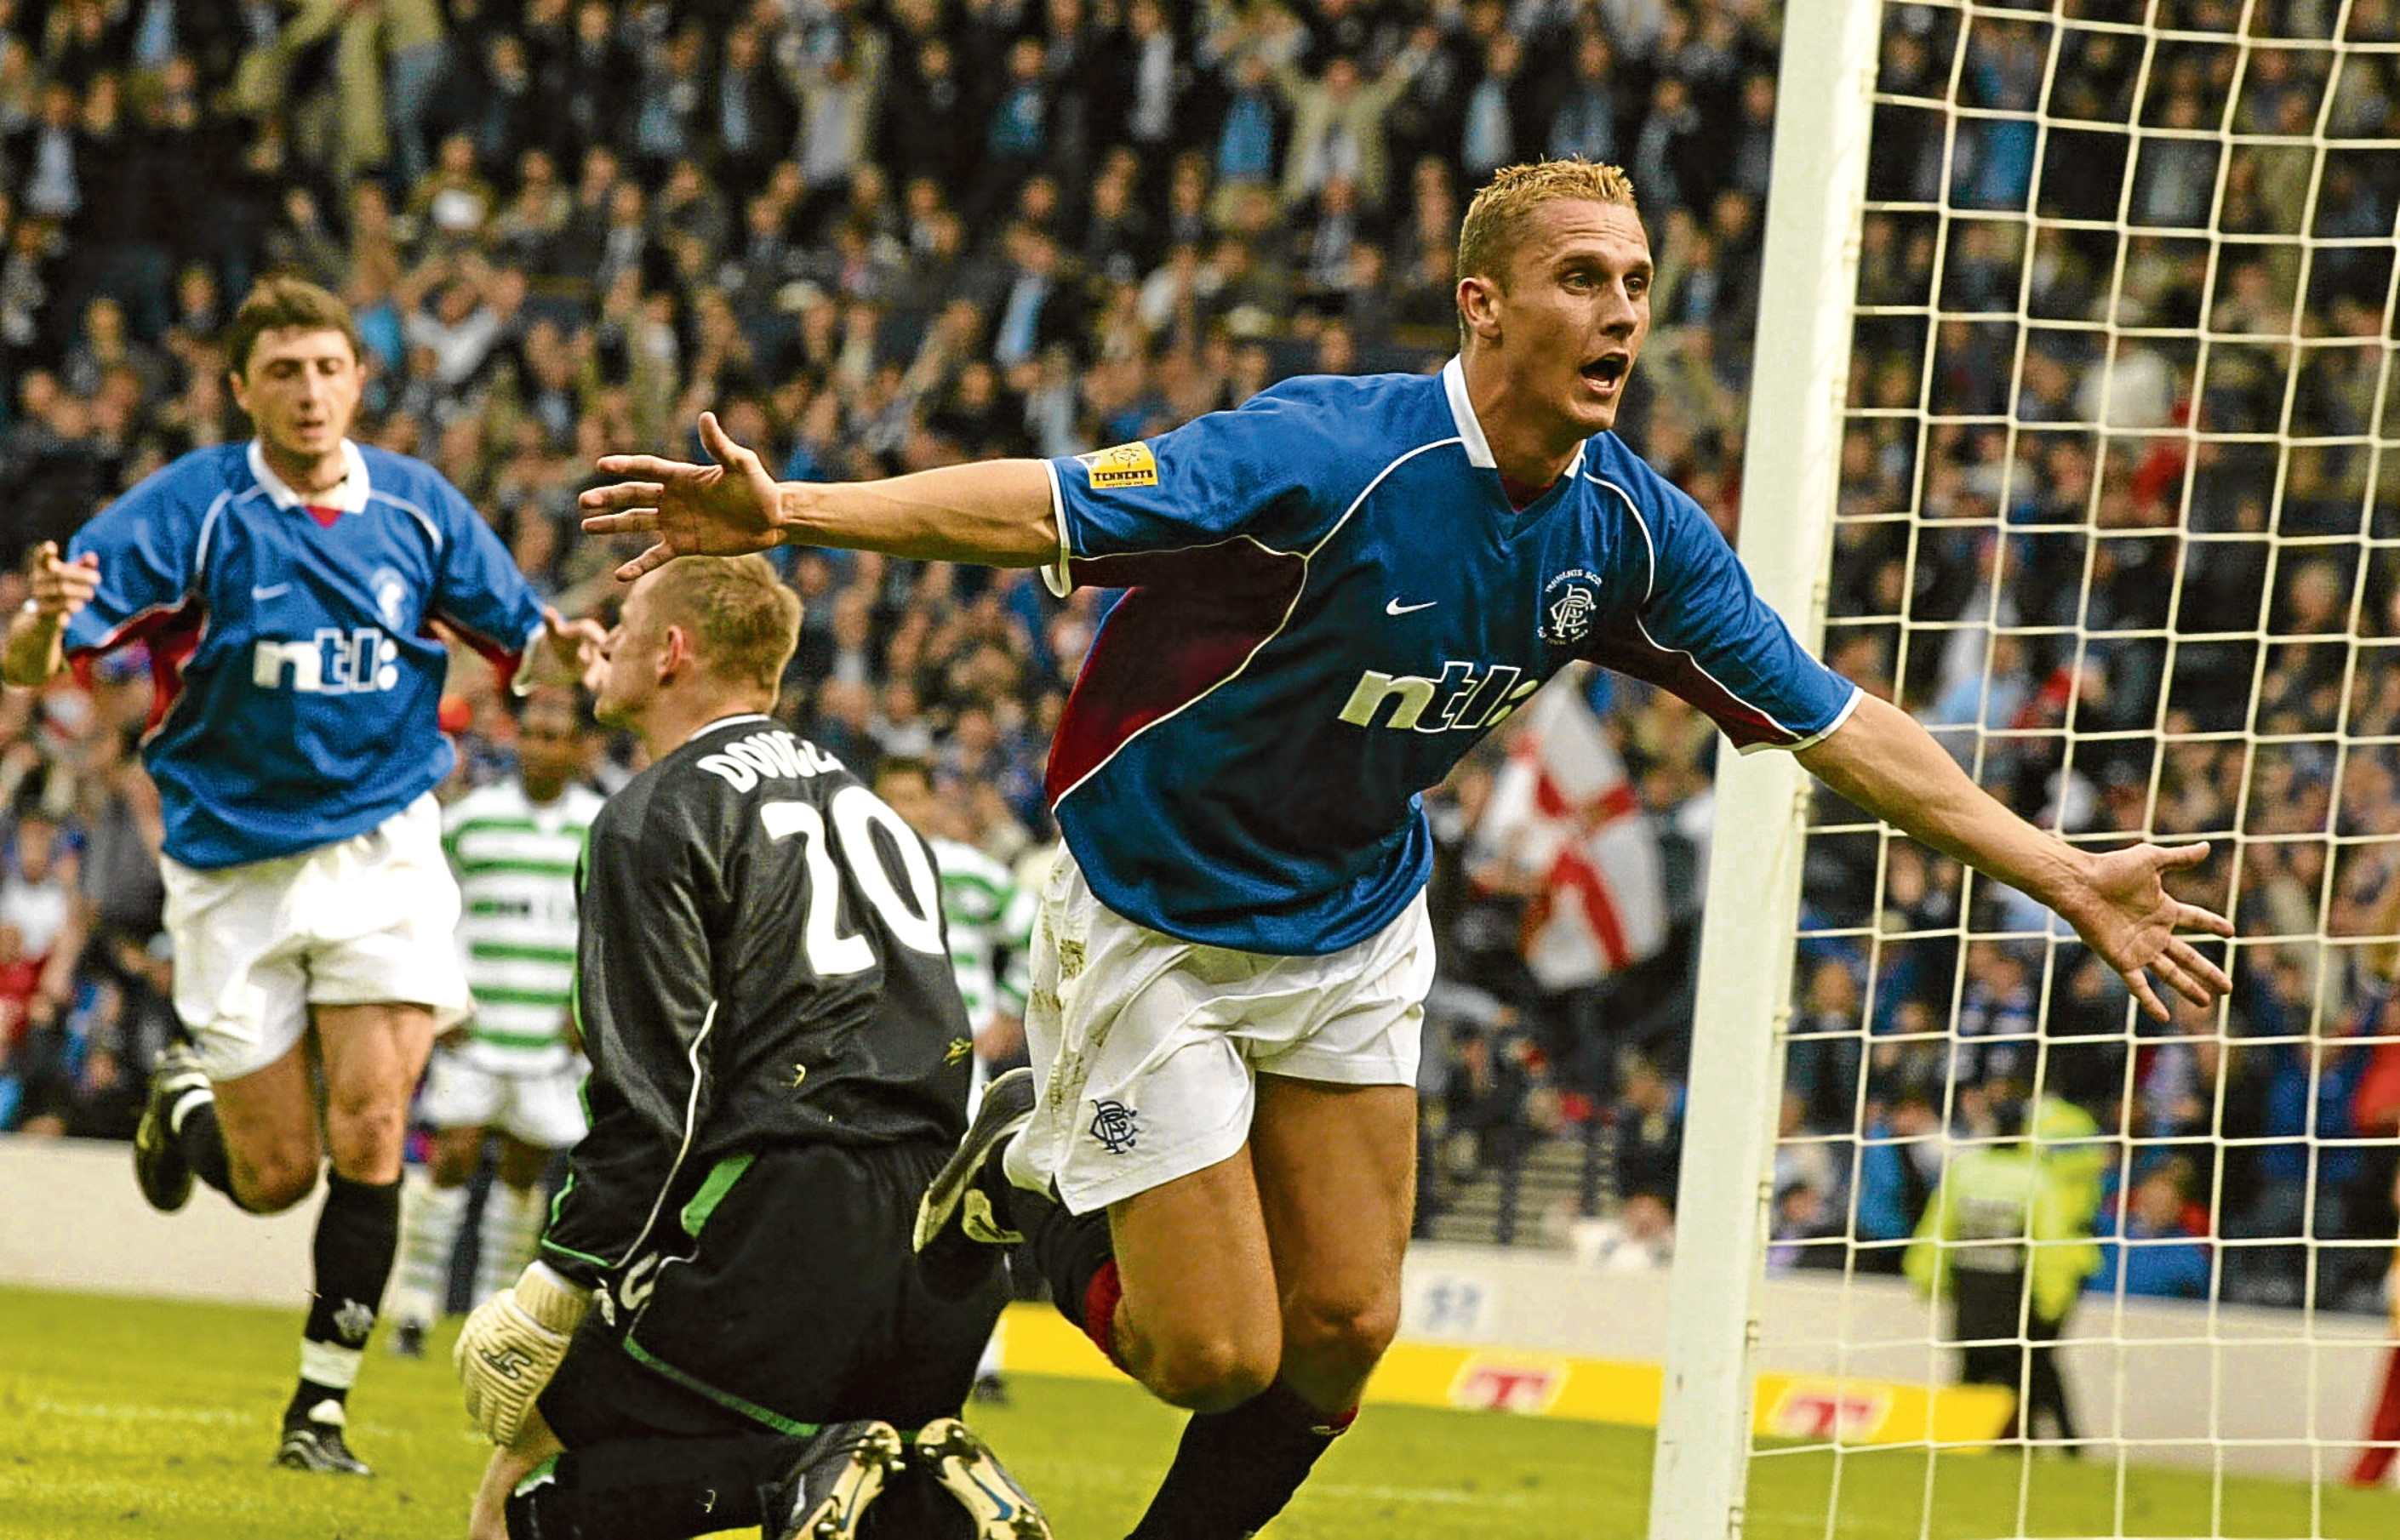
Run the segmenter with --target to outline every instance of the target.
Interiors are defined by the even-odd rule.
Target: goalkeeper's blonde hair
[[[1637,210],[1632,182],[1619,167],[1573,157],[1504,167],[1472,198],[1459,232],[1456,269],[1458,278],[1480,277],[1504,283],[1533,211],[1544,203],[1561,200],[1602,202]]]
[[[803,612],[802,602],[762,555],[732,557],[687,556],[660,568],[649,598],[656,623],[682,623],[691,630],[702,667],[720,679],[775,689],[796,647]]]

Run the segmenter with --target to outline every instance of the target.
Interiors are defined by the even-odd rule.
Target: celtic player
[[[603,804],[599,794],[580,781],[590,742],[573,691],[543,690],[525,702],[519,722],[517,775],[470,793],[448,810],[443,839],[464,900],[457,935],[474,1014],[437,1045],[429,1066],[419,1111],[434,1133],[430,1179],[411,1187],[403,1210],[400,1279],[393,1293],[394,1353],[421,1356],[426,1330],[442,1314],[454,1249],[487,1133],[500,1136],[498,1175],[482,1208],[473,1299],[487,1299],[531,1261],[544,1216],[539,1179],[552,1152],[572,1147],[586,1130],[578,1093],[584,1070],[570,1016],[578,923],[574,875],[588,828]]]
[[[953,969],[975,1036],[976,1067],[970,1097],[979,1096],[994,1067],[1023,1055],[1024,958],[1030,946],[1035,899],[1009,867],[967,840],[956,803],[936,796],[928,766],[912,758],[893,758],[878,768],[875,791],[926,838],[938,866]]]
[[[1025,1056],[1026,974],[1036,897],[1013,870],[969,841],[960,801],[936,795],[930,769],[920,759],[894,757],[878,768],[875,791],[926,838],[938,868],[952,967],[973,1031],[974,1059],[968,1108],[972,1117],[987,1085],[1001,1069]],[[974,1394],[978,1401],[1004,1402],[1007,1397],[1002,1377],[1003,1321],[996,1329],[977,1367]]]

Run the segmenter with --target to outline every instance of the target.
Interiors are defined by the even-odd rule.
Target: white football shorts
[[[1246,1144],[1255,1106],[1255,1076],[1263,1073],[1339,1084],[1415,1084],[1425,997],[1434,977],[1435,949],[1424,895],[1376,935],[1331,955],[1294,957],[1253,953],[1183,941],[1124,920],[1095,898],[1071,855],[1062,850],[1042,895],[1034,934],[1026,1029],[1040,1095],[1032,1118],[1006,1155],[1011,1181],[1038,1191],[1053,1183],[1071,1211],[1088,1212],[1226,1160]]]
[[[477,1061],[471,1051],[436,1047],[430,1057],[419,1103],[420,1116],[434,1129],[480,1126],[496,1128],[529,1146],[552,1150],[570,1148],[580,1140],[588,1129],[578,1092],[588,1067],[578,1057],[556,1069],[524,1071],[497,1071]]]
[[[174,1004],[212,1082],[237,1079],[277,1061],[303,1037],[310,1005],[408,1002],[430,1007],[438,1032],[464,1018],[470,1001],[454,940],[460,905],[457,885],[442,851],[440,809],[429,793],[371,831],[296,854],[212,870],[195,869],[162,856],[166,925],[174,948]]]

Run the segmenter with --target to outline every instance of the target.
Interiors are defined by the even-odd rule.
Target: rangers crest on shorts
[[[1109,1153],[1120,1154],[1138,1146],[1139,1129],[1134,1110],[1114,1099],[1095,1100],[1095,1112],[1089,1131]]]

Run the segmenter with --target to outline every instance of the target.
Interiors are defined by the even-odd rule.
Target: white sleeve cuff
[[[539,620],[521,646],[517,665],[511,679],[510,689],[513,697],[524,698],[529,696],[533,688],[529,675],[529,664],[536,649],[541,645],[545,635],[547,623],[546,620]]]
[[[1739,752],[1744,756],[1766,750],[1797,753],[1814,746],[1834,733],[1850,718],[1864,697],[1864,690],[1853,684],[1849,698],[1832,720],[1822,729],[1791,743],[1760,742],[1739,746]]]
[[[1056,463],[1046,458],[1042,462],[1050,484],[1052,509],[1059,538],[1059,553],[1056,566],[1045,565],[1041,568],[1042,580],[1055,598],[1065,599],[1071,593],[1073,585],[1070,570],[1071,556],[1063,491]]]

